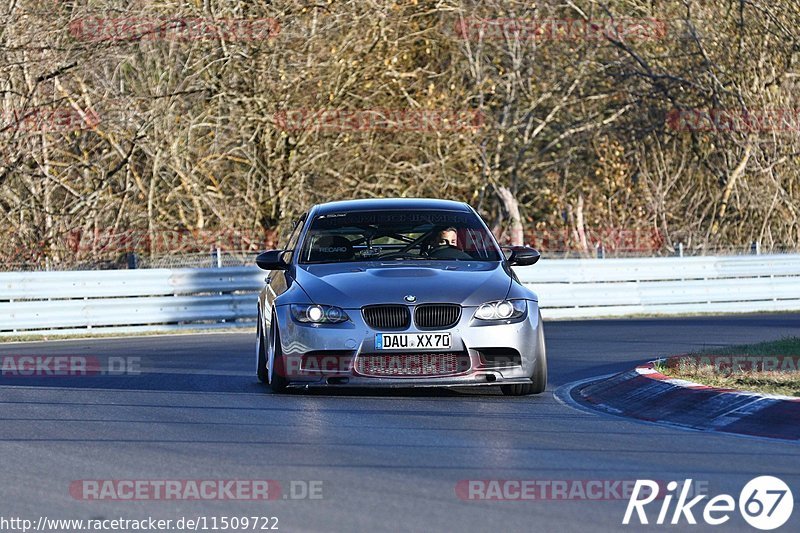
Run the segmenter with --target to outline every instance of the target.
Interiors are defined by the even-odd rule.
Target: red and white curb
[[[800,398],[755,393],[716,388],[666,376],[655,370],[655,363],[648,363],[631,370],[585,386],[578,391],[578,395],[586,402],[606,412],[652,422],[656,422],[699,430],[794,440],[800,440]]]
[[[636,367],[635,371],[644,376],[678,386],[691,389],[710,390],[729,392],[734,392],[738,394],[763,398],[777,399],[791,401],[800,402],[800,398],[782,395],[777,395],[751,392],[732,389],[726,389],[709,386],[685,380],[675,378],[671,378],[655,370],[655,366],[656,362],[652,362]]]

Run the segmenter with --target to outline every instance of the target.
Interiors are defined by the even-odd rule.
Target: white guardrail
[[[257,296],[266,274],[255,267],[228,268],[0,273],[0,336],[36,333],[114,332],[254,326]],[[747,312],[800,311],[800,255],[757,255],[751,256],[670,258],[542,260],[537,265],[516,269],[519,279],[538,294],[543,316],[547,319]]]

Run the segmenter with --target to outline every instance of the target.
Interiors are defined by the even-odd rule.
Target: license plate
[[[451,347],[451,333],[434,333],[402,333],[398,334],[380,333],[376,334],[375,341],[375,348],[379,350],[397,350],[420,349],[446,349]]]

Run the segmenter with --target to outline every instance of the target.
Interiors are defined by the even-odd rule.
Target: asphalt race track
[[[5,517],[179,519],[205,517],[210,531],[211,517],[277,517],[280,531],[591,531],[644,530],[642,525],[620,526],[628,500],[588,501],[577,496],[563,500],[525,501],[465,501],[455,489],[460,480],[679,480],[690,478],[702,482],[711,495],[730,494],[736,499],[747,480],[762,475],[777,475],[795,489],[794,500],[800,503],[800,445],[780,441],[679,430],[585,411],[562,403],[552,393],[569,383],[626,369],[656,356],[680,353],[695,348],[775,339],[800,332],[800,315],[772,315],[560,322],[545,323],[551,379],[547,393],[536,397],[506,398],[497,391],[315,392],[310,394],[272,395],[254,379],[253,334],[219,334],[61,341],[0,345],[0,357],[73,355],[132,363],[131,374],[60,377],[4,376],[0,382],[1,515]],[[277,480],[282,488],[276,501],[87,500],[69,487],[80,480],[213,480]],[[723,527],[695,526],[691,530],[754,531],[736,511]],[[800,531],[800,507],[796,504],[792,518],[781,530]],[[649,526],[649,530],[685,531],[689,526],[683,521],[679,526]],[[309,484],[291,482],[314,481],[315,499],[302,498]],[[661,503],[647,507],[651,522],[655,520]],[[702,508],[694,514],[702,524]]]

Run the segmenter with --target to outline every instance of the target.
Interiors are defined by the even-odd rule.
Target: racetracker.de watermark
[[[94,356],[72,355],[2,355],[0,359],[0,377],[73,377],[137,375],[141,374],[141,358],[133,356],[110,356],[102,359]]]
[[[274,121],[278,129],[289,132],[303,131],[346,132],[390,131],[395,132],[428,132],[471,131],[480,128],[485,122],[483,113],[477,110],[417,109],[370,109],[362,110],[310,109],[296,109],[276,112]]]
[[[460,480],[455,487],[456,496],[461,500],[474,501],[597,501],[629,500],[634,493],[637,479],[601,479],[580,480],[572,479],[475,479],[473,480]],[[648,494],[657,499],[665,495],[667,482],[656,482],[655,488],[648,488]],[[696,480],[692,486],[692,494],[708,494],[708,482]]]
[[[666,367],[684,372],[710,370],[719,375],[724,375],[766,372],[800,372],[800,356],[780,355],[763,356],[759,355],[710,355],[686,355],[667,358],[664,363]]]
[[[618,18],[572,19],[500,18],[483,19],[479,18],[468,18],[455,22],[455,30],[457,35],[466,40],[474,41],[481,40],[504,40],[509,38],[530,41],[597,41],[609,39],[620,40],[654,40],[663,39],[667,34],[667,25],[665,21],[653,18]]]
[[[263,41],[274,37],[280,32],[280,25],[275,18],[225,18],[189,17],[120,17],[116,18],[98,17],[83,17],[70,21],[69,32],[76,40],[90,42],[115,41],[119,42],[132,41],[200,41],[217,40],[250,42]]]
[[[71,107],[60,107],[51,109],[41,108],[31,109],[3,110],[0,114],[0,132],[12,130],[24,132],[65,132],[91,129],[97,126],[101,121],[99,114],[91,109],[79,111]]]
[[[667,127],[675,131],[706,132],[740,132],[744,133],[769,132],[800,132],[800,109],[756,109],[746,110],[724,109],[673,109],[667,114],[666,121]]]
[[[292,500],[324,500],[324,482],[320,480],[292,480],[284,482],[270,479],[84,479],[71,482],[69,486],[69,493],[73,499],[91,501],[206,500],[240,500],[245,501]]]
[[[155,252],[186,251],[205,251],[216,247],[231,250],[266,248],[275,244],[276,234],[273,230],[224,229],[210,229],[192,230],[186,229],[172,230],[122,229],[116,228],[97,228],[88,230],[73,229],[60,236],[56,241],[56,246],[75,253],[88,252],[122,252],[142,250],[149,250]]]
[[[659,230],[651,228],[629,228],[606,226],[602,227],[590,227],[582,228],[585,245],[595,247],[600,246],[609,251],[632,251],[647,252],[659,250],[663,247],[665,239]],[[578,250],[582,249],[582,238],[578,231],[573,228],[542,228],[528,230],[524,232],[525,241],[538,249],[546,251],[559,251]]]

